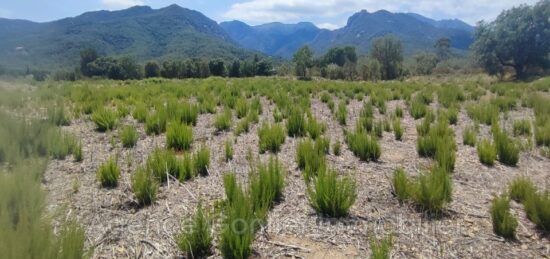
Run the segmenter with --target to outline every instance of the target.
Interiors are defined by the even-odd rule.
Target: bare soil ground
[[[312,110],[316,118],[327,124],[326,136],[343,144],[341,156],[328,155],[329,164],[341,173],[353,175],[358,183],[358,198],[348,218],[336,220],[318,216],[308,203],[305,184],[295,161],[297,139],[287,138],[278,156],[288,172],[284,200],[270,211],[268,225],[257,233],[254,247],[254,258],[365,258],[370,255],[369,237],[374,235],[380,237],[392,232],[394,242],[392,258],[550,258],[550,238],[539,232],[526,217],[520,205],[513,203],[512,208],[519,220],[517,241],[506,241],[493,233],[489,212],[490,203],[494,195],[501,193],[512,179],[520,175],[527,175],[541,188],[548,187],[550,176],[550,160],[540,156],[536,149],[522,153],[517,167],[508,167],[498,163],[493,167],[486,167],[479,162],[475,148],[462,145],[462,131],[472,123],[463,109],[454,128],[458,147],[455,171],[452,176],[454,184],[453,201],[443,217],[433,218],[420,212],[411,205],[399,203],[392,193],[391,178],[393,171],[399,167],[405,168],[407,173],[414,176],[430,166],[431,161],[418,156],[416,150],[416,122],[406,111],[402,122],[404,129],[403,141],[395,141],[393,133],[385,133],[381,140],[382,156],[378,162],[362,162],[352,154],[344,143],[343,129],[337,122],[326,105],[317,99],[312,99]],[[50,209],[67,208],[68,213],[76,216],[86,229],[86,246],[94,248],[93,258],[164,258],[181,256],[173,237],[180,229],[181,222],[193,214],[199,201],[211,205],[224,198],[222,174],[233,170],[242,182],[246,181],[250,165],[246,158],[247,150],[251,149],[262,161],[266,161],[270,155],[258,153],[257,123],[248,132],[236,138],[231,132],[215,133],[213,122],[215,115],[203,113],[194,129],[194,150],[205,144],[211,151],[210,175],[182,183],[172,180],[161,186],[158,199],[152,206],[140,208],[135,205],[129,177],[156,146],[164,147],[166,136],[147,136],[142,125],[129,118],[122,123],[135,125],[141,137],[134,149],[123,149],[117,137],[117,132],[101,133],[95,131],[95,125],[87,119],[77,119],[64,129],[82,139],[84,158],[83,163],[75,163],[69,158],[64,161],[51,161],[45,175],[44,186],[49,192]],[[118,187],[111,189],[100,188],[94,173],[100,164],[117,154],[122,173]],[[348,106],[348,128],[353,128],[363,103],[353,99]],[[227,164],[224,160],[224,144],[227,138],[234,139],[235,158]],[[273,105],[262,99],[264,109],[261,121],[272,120]],[[510,118],[532,116],[531,111],[521,109],[510,114]],[[392,101],[388,103],[388,113],[397,105],[405,106],[402,101]],[[481,136],[488,134],[488,128],[482,125]],[[214,249],[214,258],[221,257],[219,250]]]

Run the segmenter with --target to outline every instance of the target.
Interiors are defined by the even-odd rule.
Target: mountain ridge
[[[436,20],[413,13],[392,13],[386,10],[379,10],[370,14],[367,10],[362,10],[349,17],[345,26],[334,30],[321,29],[310,23],[316,29],[311,29],[309,35],[299,31],[300,27],[307,22],[293,24],[273,23],[251,26],[239,21],[221,22],[220,26],[237,42],[244,47],[254,49],[272,55],[278,55],[288,58],[299,48],[304,45],[309,45],[320,55],[332,47],[345,46],[354,46],[362,53],[367,53],[371,42],[374,38],[391,34],[401,39],[404,44],[405,53],[409,55],[431,49],[438,38],[449,37],[453,43],[453,47],[460,50],[467,50],[473,40],[472,35],[475,28],[460,20],[456,19]],[[285,30],[293,32],[289,35],[276,34],[272,31],[281,31],[283,26]],[[266,41],[272,44],[271,48],[266,48]],[[240,30],[235,30],[235,26],[238,22]],[[395,24],[387,25],[388,21]],[[282,42],[276,45],[272,42]],[[301,37],[294,36],[299,34]]]

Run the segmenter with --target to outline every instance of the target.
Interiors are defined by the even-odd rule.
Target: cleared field
[[[304,82],[277,78],[253,79],[160,80],[156,79],[123,82],[103,81],[79,81],[71,83],[49,83],[32,88],[42,109],[33,109],[36,115],[46,117],[60,127],[73,148],[49,161],[43,182],[50,211],[65,210],[76,218],[86,231],[85,247],[93,249],[93,258],[142,257],[151,258],[184,256],[178,245],[181,230],[194,216],[199,206],[213,220],[211,257],[228,256],[223,235],[231,205],[226,176],[231,172],[250,197],[255,219],[264,219],[253,232],[251,257],[362,258],[371,256],[373,240],[391,236],[392,258],[516,258],[520,257],[537,258],[550,256],[547,206],[550,174],[550,80],[546,78],[529,83],[495,83],[481,76],[466,78],[419,78],[402,82],[358,83],[327,81]],[[494,197],[509,192],[510,182],[524,175],[534,184],[535,190],[522,202],[511,201],[505,217],[518,220],[511,239],[494,233],[495,216],[490,213]],[[279,162],[284,182],[281,193],[256,209],[254,185],[263,170]],[[331,191],[350,187],[351,192],[341,194],[351,201],[349,210],[337,200],[342,196],[329,196],[328,201],[318,200],[320,179],[334,171],[344,183]],[[144,182],[156,195],[139,196],[136,175],[141,172],[152,179]],[[399,189],[396,170],[407,177]]]

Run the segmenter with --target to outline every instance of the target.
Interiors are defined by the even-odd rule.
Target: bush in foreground
[[[123,147],[127,148],[131,148],[135,146],[138,138],[136,129],[132,126],[127,126],[123,128],[123,129],[120,133],[120,137]]]
[[[390,235],[385,238],[380,240],[379,240],[373,237],[370,240],[371,258],[374,259],[389,259],[391,255],[391,250],[393,243],[393,239],[391,235]]]
[[[210,173],[208,173],[208,169],[210,164],[210,150],[206,147],[204,146],[194,154],[194,166],[196,174],[197,175],[206,176]]]
[[[165,182],[170,174],[179,179],[179,170],[177,160],[175,155],[173,151],[169,150],[164,150],[157,147],[149,156],[146,163],[147,170],[153,174],[160,182]]]
[[[497,155],[496,147],[488,140],[487,139],[483,139],[482,141],[478,143],[477,147],[477,151],[480,162],[488,166],[493,166],[496,159]]]
[[[102,186],[105,187],[116,187],[118,183],[118,180],[120,176],[120,170],[114,157],[112,157],[105,163],[100,166],[96,174],[97,178]]]
[[[505,132],[498,130],[492,133],[494,134],[494,141],[496,148],[499,161],[504,164],[510,166],[514,166],[518,163],[520,150],[516,142],[508,136]]]
[[[405,172],[402,168],[401,168],[394,170],[393,179],[392,178],[394,193],[400,202],[403,202],[408,200],[411,198],[411,194],[413,190],[411,190],[411,183],[407,176]]]
[[[255,211],[257,218],[264,222],[267,218],[267,211],[271,208],[273,203],[282,199],[283,190],[285,182],[284,179],[285,178],[282,167],[278,160],[271,157],[268,164],[259,164],[257,173],[255,172],[251,173],[249,184],[249,193],[254,211]]]
[[[201,258],[206,256],[211,253],[211,249],[213,238],[211,234],[210,222],[208,218],[205,214],[201,205],[199,204],[196,211],[195,215],[191,221],[186,224],[186,229],[182,229],[182,230],[176,237],[177,244],[180,250],[190,258]]]
[[[308,182],[320,169],[324,168],[326,164],[324,148],[321,142],[314,142],[308,139],[300,141],[297,145],[296,152],[296,161],[298,165],[299,169],[304,170],[304,177]]]
[[[364,131],[361,130],[354,133],[349,133],[346,138],[349,147],[352,152],[359,158],[364,161],[377,161],[381,154],[381,148],[378,142],[376,137],[371,136]]]
[[[290,113],[289,117],[288,117],[286,126],[288,135],[290,137],[300,137],[305,135],[306,131],[306,121],[303,114],[300,109],[293,109]]]
[[[528,195],[523,203],[528,217],[538,228],[544,231],[550,231],[550,191],[546,191],[543,193],[536,192],[530,195]]]
[[[534,185],[530,179],[524,176],[523,176],[515,178],[510,184],[509,187],[509,194],[511,199],[517,202],[523,203],[527,198],[528,197],[535,193],[536,193],[536,189]]]
[[[214,122],[214,126],[218,132],[229,130],[231,128],[232,114],[230,109],[226,108],[223,112],[217,115]]]
[[[339,177],[335,171],[329,169],[318,171],[317,177],[313,181],[312,186],[308,186],[308,197],[312,206],[318,213],[331,217],[339,218],[348,215],[349,210],[357,198],[356,187],[354,180],[348,177]]]
[[[185,151],[190,149],[193,139],[193,132],[192,127],[178,122],[172,122],[168,126],[166,134],[166,143],[167,147],[179,151]]]
[[[463,144],[466,145],[473,147],[476,145],[477,139],[477,135],[476,131],[474,127],[468,127],[464,130],[463,135]]]
[[[280,146],[284,143],[286,134],[282,126],[278,124],[269,125],[264,123],[258,130],[259,140],[259,147],[260,153],[264,153],[268,151],[275,153],[279,152]]]
[[[92,119],[96,125],[98,131],[103,132],[115,129],[117,116],[116,116],[115,112],[105,108],[101,108],[97,110],[92,114]]]
[[[132,189],[134,193],[135,197],[140,205],[150,205],[155,201],[159,186],[159,183],[148,169],[141,167],[136,170],[136,171],[132,177]]]
[[[445,170],[445,169],[434,167],[430,172],[422,174],[419,178],[414,191],[413,199],[422,209],[430,213],[438,214],[443,211],[443,210],[448,203],[452,201],[452,182],[450,176]]]
[[[518,225],[517,219],[510,213],[510,202],[509,198],[504,195],[493,199],[490,211],[494,233],[505,238],[511,239],[515,237],[516,229]]]
[[[224,184],[227,202],[224,212],[225,212],[225,218],[221,232],[219,248],[224,258],[233,259],[237,259],[248,258],[252,252],[251,246],[254,239],[256,226],[255,225],[255,219],[252,202],[237,183],[234,174],[226,174],[224,177]]]

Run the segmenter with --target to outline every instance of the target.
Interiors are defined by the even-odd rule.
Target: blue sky
[[[321,27],[332,29],[344,26],[349,16],[357,11],[365,9],[371,12],[384,9],[394,12],[415,12],[431,18],[440,19],[456,18],[461,19],[473,25],[480,20],[492,20],[503,10],[525,3],[534,4],[537,0],[417,0],[413,1],[383,0],[215,0],[109,0],[0,0],[0,17],[25,19],[42,22],[75,16],[87,11],[123,9],[135,5],[148,5],[154,8],[160,8],[174,3],[178,5],[199,11],[218,22],[237,19],[252,24],[258,24],[276,21],[290,23],[302,21],[310,21]]]

